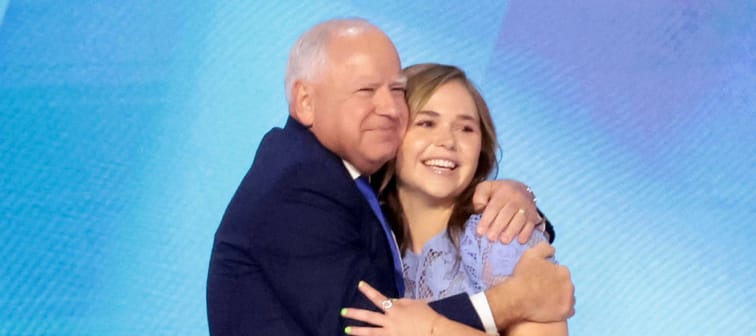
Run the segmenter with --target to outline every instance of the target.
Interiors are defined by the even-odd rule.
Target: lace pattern
[[[490,242],[485,238],[478,237],[475,232],[481,215],[472,215],[466,223],[460,238],[460,248],[458,252],[445,231],[432,238],[424,247],[420,255],[407,250],[403,258],[403,270],[405,282],[405,296],[409,298],[435,300],[465,292],[469,294],[474,294],[482,291],[502,281],[512,274],[514,267],[524,251],[542,241],[547,241],[542,232],[535,230],[529,241],[525,245],[515,241],[509,244],[503,244],[499,242]]]

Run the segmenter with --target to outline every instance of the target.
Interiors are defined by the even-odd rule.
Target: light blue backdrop
[[[569,321],[572,335],[756,335],[755,248],[753,244],[756,184],[756,5],[750,1],[495,1],[438,6],[429,1],[384,5],[371,1],[321,1],[285,3],[152,1],[12,1],[0,1],[0,270],[0,335],[201,335],[207,333],[204,286],[213,234],[229,199],[250,164],[261,136],[271,127],[283,125],[286,114],[282,77],[289,48],[298,35],[315,23],[336,16],[364,16],[383,28],[396,42],[404,64],[432,61],[457,64],[467,70],[491,104],[503,149],[500,176],[525,180],[538,194],[540,206],[556,225],[558,258],[571,269],[577,288],[577,315]]]

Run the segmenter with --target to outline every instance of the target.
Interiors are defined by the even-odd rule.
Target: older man
[[[216,234],[208,277],[208,315],[211,334],[300,335],[334,335],[342,332],[346,322],[338,314],[342,307],[374,307],[358,290],[357,283],[363,279],[391,298],[401,296],[402,284],[400,262],[394,239],[371,195],[355,183],[360,177],[372,174],[394,156],[406,128],[408,113],[404,98],[405,84],[398,55],[392,42],[380,29],[361,19],[333,20],[317,25],[299,39],[291,52],[286,81],[290,117],[283,129],[273,129],[262,139],[253,164],[230,203]],[[488,329],[502,328],[519,319],[562,320],[571,313],[572,285],[568,276],[545,260],[530,260],[539,273],[520,272],[502,285],[473,297],[462,294],[430,304],[434,309],[450,319],[481,329],[488,323]],[[492,212],[504,213],[498,221],[532,222],[515,209],[526,209],[525,213],[537,217],[534,206],[525,191],[517,191],[520,184],[503,182],[497,189],[512,201]],[[521,292],[522,286],[536,287]],[[527,300],[533,304],[519,305]]]

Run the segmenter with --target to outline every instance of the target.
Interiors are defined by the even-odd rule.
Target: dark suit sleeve
[[[548,240],[550,244],[554,244],[553,243],[555,239],[555,232],[554,228],[552,224],[549,220],[543,213],[540,209],[537,209],[538,213],[545,221],[545,232],[547,235]]]
[[[354,207],[348,205],[336,195],[323,194],[321,183],[328,183],[300,176],[293,177],[271,201],[262,221],[263,225],[257,227],[252,239],[252,248],[275,295],[300,327],[310,333],[320,335],[335,335],[343,333],[344,321],[338,312],[344,307],[355,307],[375,309],[357,290],[358,281],[363,280],[373,283],[380,283],[377,279],[378,274],[371,264],[369,252],[366,248],[359,211],[355,213]]]
[[[484,330],[481,320],[474,308],[468,294],[463,293],[440,300],[431,302],[429,304],[433,309],[451,320],[461,323],[480,330]]]

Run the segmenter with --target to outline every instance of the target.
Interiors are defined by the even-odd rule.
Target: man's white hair
[[[290,52],[285,77],[285,82],[286,98],[290,104],[293,100],[293,89],[294,83],[298,80],[314,80],[317,75],[324,69],[328,59],[328,45],[333,37],[344,37],[360,35],[371,30],[376,30],[380,31],[380,29],[366,20],[359,18],[345,18],[343,19],[334,19],[323,22],[315,26],[303,34],[295,43]]]

